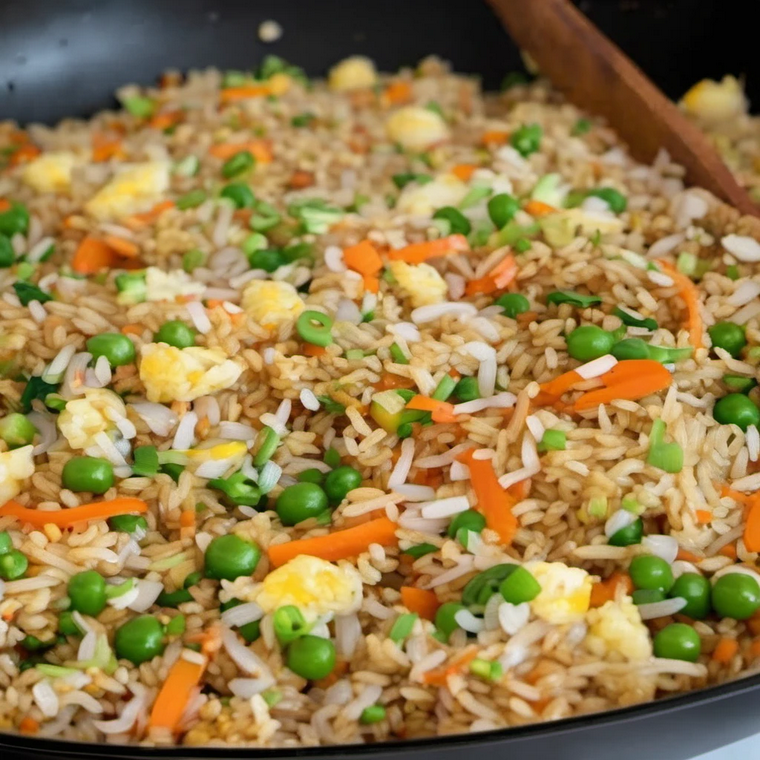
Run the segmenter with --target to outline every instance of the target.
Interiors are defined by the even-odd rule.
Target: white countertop
[[[735,760],[736,757],[760,757],[760,734],[753,736],[706,754],[700,755],[692,760]]]

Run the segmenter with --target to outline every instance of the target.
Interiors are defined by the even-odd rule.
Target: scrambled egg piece
[[[0,453],[0,505],[15,497],[21,492],[24,480],[31,477],[35,470],[34,461],[32,453],[33,448],[32,444],[9,451]]]
[[[386,131],[389,138],[394,142],[400,144],[404,149],[423,151],[435,144],[447,140],[450,135],[447,124],[439,114],[426,108],[417,106],[406,106],[396,111],[386,122]]]
[[[72,171],[77,161],[73,153],[66,151],[57,151],[44,153],[26,165],[23,171],[22,178],[24,182],[39,192],[45,193],[64,192],[70,188]]]
[[[150,267],[146,268],[146,300],[151,302],[160,301],[174,301],[179,296],[200,296],[205,290],[205,285],[192,279],[189,274],[181,270],[164,271],[157,267]]]
[[[411,183],[404,188],[397,201],[396,209],[404,213],[420,216],[431,216],[437,209],[447,206],[458,206],[460,202],[468,192],[467,186],[453,174],[444,174],[430,182],[422,185]]]
[[[729,120],[747,111],[747,101],[744,95],[742,85],[734,76],[726,75],[721,82],[705,79],[693,86],[682,98],[682,104],[687,111],[705,121],[714,123]]]
[[[445,300],[448,287],[445,281],[434,267],[425,263],[411,265],[401,261],[394,261],[389,264],[392,273],[404,294],[410,297],[412,304],[415,308],[426,305],[439,303]]]
[[[288,74],[281,72],[272,75],[267,81],[267,86],[271,94],[278,96],[285,94],[291,87],[293,80]]]
[[[181,455],[186,458],[187,462],[197,465],[210,461],[231,460],[230,465],[238,466],[243,460],[248,451],[247,443],[240,441],[231,441],[204,448],[197,448],[185,450],[173,450],[172,453]]]
[[[304,309],[305,305],[294,286],[283,281],[251,280],[244,289],[242,297],[242,306],[249,316],[262,326],[270,330],[285,322],[296,319]]]
[[[142,346],[139,372],[140,378],[146,389],[146,394],[149,401],[162,403],[174,401],[190,402],[200,397],[231,387],[237,380],[243,369],[234,361],[229,359],[221,349],[213,348],[192,347],[181,349],[162,343],[151,343]]]
[[[338,91],[347,91],[372,87],[377,81],[377,72],[373,62],[369,58],[362,56],[353,56],[343,60],[330,69],[328,80],[328,85],[331,90]]]
[[[353,613],[360,608],[362,597],[362,580],[357,570],[347,561],[337,565],[313,556],[299,555],[267,575],[261,584],[248,597],[255,602],[268,614],[283,606],[294,605],[299,608],[306,619],[312,621],[322,615],[331,613],[341,615]]]
[[[146,211],[162,198],[169,186],[170,163],[165,161],[153,161],[133,165],[118,173],[92,197],[85,203],[85,211],[100,220],[115,219]]]
[[[541,562],[534,564],[528,563],[525,568],[530,570],[543,589],[531,603],[532,610],[536,616],[552,624],[559,625],[571,623],[582,620],[589,608],[592,585],[591,577],[585,570],[568,566],[560,562],[547,563]]]
[[[642,621],[637,608],[630,597],[624,597],[620,603],[608,601],[601,608],[589,610],[587,618],[589,625],[589,629],[586,639],[586,645],[590,652],[599,657],[603,657],[609,653],[616,652],[633,661],[648,659],[652,654],[652,644],[648,629]]]
[[[120,397],[114,392],[103,389],[87,389],[83,395],[67,402],[58,419],[58,427],[72,449],[86,449],[92,446],[97,446],[94,437],[97,433],[113,431],[116,420],[126,417],[126,406]]]

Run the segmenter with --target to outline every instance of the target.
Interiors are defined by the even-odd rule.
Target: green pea
[[[494,301],[494,304],[502,307],[504,311],[504,315],[513,319],[520,314],[527,312],[530,308],[530,304],[527,298],[521,294],[515,293],[508,293],[501,296]]]
[[[468,235],[471,231],[472,227],[470,221],[464,216],[460,210],[452,206],[447,206],[437,210],[433,215],[433,219],[441,219],[449,222],[450,233]]]
[[[572,331],[566,338],[568,352],[572,358],[582,362],[587,362],[610,353],[615,341],[613,334],[595,325],[583,325]]]
[[[710,606],[711,587],[708,579],[697,573],[684,573],[676,579],[668,594],[672,598],[680,597],[686,600],[686,605],[679,612],[694,619],[703,619],[710,613]]]
[[[70,578],[67,592],[71,602],[71,608],[81,613],[95,617],[105,608],[107,599],[105,578],[94,570],[88,570],[76,574]]]
[[[249,259],[250,264],[250,258],[258,251],[266,249],[269,243],[266,237],[262,234],[257,232],[253,232],[244,239],[241,245],[242,250]],[[276,252],[281,255],[279,251]]]
[[[114,638],[114,647],[116,655],[119,659],[126,659],[136,665],[146,662],[161,654],[164,649],[164,631],[162,625],[155,617],[148,615],[143,615],[126,622],[116,630]]]
[[[301,338],[305,341],[314,345],[325,347],[333,343],[333,338],[331,331],[333,320],[329,316],[317,311],[308,310],[301,313],[298,318],[296,324],[296,329]]]
[[[291,526],[310,518],[318,516],[328,508],[328,495],[318,484],[306,482],[302,482],[287,487],[281,492],[276,501],[275,509],[283,525]]]
[[[252,269],[261,269],[267,272],[273,272],[286,263],[281,250],[268,248],[257,249],[248,256],[249,263]]]
[[[58,630],[62,635],[69,636],[81,636],[82,633],[74,620],[72,611],[65,610],[60,614],[58,622]]]
[[[28,567],[28,558],[18,550],[12,549],[0,555],[0,579],[8,581],[19,579],[25,574]]]
[[[627,546],[641,543],[643,535],[643,523],[641,519],[638,519],[629,525],[616,531],[609,539],[608,543],[613,546]]]
[[[192,273],[197,268],[203,265],[206,259],[206,254],[199,249],[193,249],[183,254],[182,261],[182,267],[185,272]]]
[[[364,709],[360,716],[360,723],[367,725],[374,724],[383,721],[386,717],[386,709],[384,706],[376,704]]]
[[[10,535],[7,531],[2,531],[0,534],[0,555],[6,554],[13,549],[13,544]]]
[[[520,128],[513,133],[510,139],[510,144],[524,157],[539,151],[541,139],[543,135],[543,129],[537,124],[530,125],[526,125]]]
[[[299,482],[303,482],[314,483],[321,486],[323,483],[326,475],[320,470],[316,468],[310,468],[300,472],[297,477]]]
[[[638,605],[655,603],[664,601],[666,597],[664,592],[660,589],[636,589],[631,594],[634,604]]]
[[[38,429],[23,415],[17,412],[13,412],[0,419],[0,438],[5,441],[9,448],[15,448],[31,444]]]
[[[490,198],[487,205],[489,217],[497,228],[501,229],[511,221],[515,215],[520,209],[520,203],[515,197],[507,193],[501,193]]]
[[[10,208],[4,211],[0,212],[0,233],[10,238],[17,233],[26,235],[29,225],[29,213],[26,207],[22,203],[12,202]]]
[[[349,466],[343,465],[333,470],[327,474],[324,483],[324,490],[331,506],[336,506],[341,503],[348,493],[361,485],[362,479],[361,473]]]
[[[449,524],[447,532],[450,537],[455,537],[460,529],[481,533],[485,527],[486,523],[485,519],[481,513],[472,509],[456,514]]]
[[[247,208],[253,208],[255,201],[255,196],[248,185],[241,183],[234,183],[226,186],[221,191],[220,196],[232,200],[238,209]]]
[[[86,343],[87,351],[91,353],[95,362],[100,356],[104,356],[112,367],[127,365],[135,362],[136,354],[134,345],[128,337],[120,333],[105,333],[91,337]]]
[[[155,342],[161,342],[177,348],[182,349],[194,346],[195,342],[196,331],[180,320],[172,320],[164,323],[154,335]]]
[[[224,163],[222,167],[222,173],[225,178],[230,179],[250,170],[254,167],[256,162],[254,157],[250,151],[242,150],[233,156]]]
[[[477,378],[473,377],[462,377],[455,387],[454,394],[460,402],[465,402],[474,400],[480,398],[479,384]]]
[[[669,591],[674,582],[673,574],[670,566],[665,560],[655,556],[637,556],[630,562],[629,573],[635,586],[641,589],[659,589],[665,592]]]
[[[304,635],[292,642],[287,650],[286,661],[287,667],[297,675],[308,680],[317,680],[327,677],[333,671],[336,661],[336,652],[333,642],[327,639],[311,635]]]
[[[75,492],[91,492],[95,494],[103,494],[114,485],[113,466],[109,461],[101,458],[84,456],[80,457],[74,457],[65,463],[62,473],[62,483],[65,488]]]
[[[745,620],[751,617],[760,606],[760,585],[755,578],[743,573],[734,572],[723,575],[713,584],[711,596],[712,605],[716,613],[721,617],[739,620]]]
[[[746,330],[744,326],[731,322],[720,322],[707,329],[714,348],[721,348],[727,351],[735,358],[738,357],[742,349],[747,345]]]
[[[205,550],[205,573],[206,577],[219,580],[223,579],[232,581],[241,576],[252,575],[259,561],[261,553],[259,547],[255,544],[245,540],[234,534],[227,534],[213,539]]]
[[[725,396],[716,402],[713,409],[713,415],[715,420],[722,424],[735,424],[744,431],[751,425],[760,426],[760,410],[748,396],[740,393],[733,393]]]
[[[130,533],[134,533],[138,528],[144,531],[148,530],[148,524],[145,518],[139,515],[119,515],[109,518],[108,523],[110,528],[115,531]]]
[[[691,626],[681,623],[673,623],[660,630],[654,638],[654,653],[656,657],[696,662],[701,652],[701,641],[699,636]]]
[[[446,602],[439,607],[435,616],[435,625],[438,631],[440,631],[447,642],[453,632],[460,627],[455,618],[456,615],[459,611],[467,609],[464,605],[456,602]]]
[[[532,574],[523,567],[518,566],[511,574],[504,579],[500,585],[499,590],[501,594],[507,602],[514,604],[519,604],[531,601],[536,598],[541,591],[541,586]]]
[[[15,252],[9,239],[6,235],[0,234],[0,269],[11,267],[15,261]]]

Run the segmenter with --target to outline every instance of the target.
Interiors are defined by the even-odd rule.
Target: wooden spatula
[[[760,215],[760,211],[737,182],[706,138],[616,45],[604,35],[568,0],[489,0],[515,42],[535,60],[539,68],[570,101],[592,112],[605,116],[611,125],[629,144],[632,154],[641,161],[650,162],[663,146],[675,160],[686,168],[688,181],[705,188],[746,214]]]

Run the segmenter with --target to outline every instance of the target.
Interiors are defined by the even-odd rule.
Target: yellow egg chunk
[[[146,272],[146,300],[151,302],[162,301],[174,301],[179,296],[185,297],[201,295],[205,289],[205,285],[192,279],[187,273],[181,270],[164,271],[156,267],[147,267]]]
[[[234,361],[228,358],[222,350],[217,348],[211,349],[199,347],[192,347],[181,349],[162,343],[152,343],[142,346],[139,372],[140,378],[145,386],[148,401],[163,403],[175,401],[190,402],[201,396],[211,394],[230,387],[236,382],[242,372],[242,367]]]
[[[286,282],[263,280],[251,280],[244,289],[242,297],[242,307],[250,317],[260,325],[271,330],[286,322],[297,319],[306,306],[294,286]]]
[[[445,300],[448,287],[445,281],[435,268],[428,264],[424,263],[412,265],[402,261],[392,261],[389,267],[399,287],[411,300],[413,307],[417,308],[421,306],[439,303]]]
[[[0,505],[15,497],[22,491],[23,481],[33,476],[35,469],[32,444],[16,449],[0,453]]]
[[[342,615],[353,613],[360,608],[362,596],[362,580],[357,570],[348,561],[336,565],[316,557],[300,555],[269,573],[251,597],[267,614],[285,605],[296,605],[308,620],[330,613]]]
[[[347,91],[372,87],[377,81],[377,72],[374,64],[369,58],[362,56],[353,56],[343,60],[330,69],[328,80],[328,87],[334,91]]]
[[[386,131],[390,140],[401,145],[404,149],[423,151],[436,144],[446,140],[451,136],[447,124],[439,114],[427,108],[416,106],[407,106],[398,110],[390,116],[386,123]]]
[[[152,161],[130,166],[117,174],[84,204],[86,212],[100,220],[115,219],[146,211],[158,202],[169,187],[169,177],[170,163],[165,161]]]
[[[71,184],[71,174],[77,160],[73,153],[66,151],[45,152],[24,166],[22,177],[24,182],[39,192],[46,193],[55,193],[67,191]]]
[[[584,619],[585,615],[589,608],[592,584],[590,575],[584,569],[571,567],[559,562],[548,563],[540,562],[535,564],[530,563],[525,566],[534,576],[541,586],[541,593],[530,603],[533,612],[536,616],[552,624],[559,625],[576,622]]]
[[[94,437],[99,433],[107,433],[115,428],[116,420],[126,417],[126,407],[120,396],[109,390],[92,388],[86,390],[83,396],[75,398],[67,402],[65,407],[58,417],[58,425],[59,429],[73,449],[86,449],[97,444]]]
[[[728,75],[719,82],[708,79],[704,79],[692,87],[683,97],[681,102],[686,111],[707,122],[715,123],[732,119],[747,111],[748,104],[741,84],[735,77]]]
[[[444,174],[430,182],[422,185],[411,183],[404,188],[396,204],[396,209],[401,212],[418,216],[431,216],[437,209],[447,206],[458,206],[468,191],[468,186],[453,174]]]
[[[642,622],[638,609],[630,597],[624,597],[620,602],[608,601],[601,608],[589,610],[587,617],[589,628],[585,643],[591,653],[602,658],[609,653],[615,652],[632,661],[648,659],[652,654],[652,642],[646,625]]]

